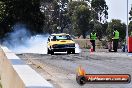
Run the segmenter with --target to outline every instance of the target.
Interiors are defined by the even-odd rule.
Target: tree
[[[97,38],[100,40],[102,38],[103,34],[103,32],[102,28],[103,30],[102,25],[101,23],[97,21],[94,25],[94,30],[95,30],[97,34]]]
[[[5,10],[6,6],[4,2],[0,1],[0,22],[1,22],[6,14],[4,13],[6,13]]]
[[[106,31],[108,27],[108,22],[104,22],[106,23],[102,23],[102,34],[101,32],[102,36],[103,37],[107,36],[107,35]]]
[[[5,13],[6,6],[4,2],[2,1],[0,1],[0,37],[1,39],[4,35],[4,33],[3,29],[4,29],[1,24],[1,23],[4,19],[5,15],[6,17],[6,11]]]
[[[45,2],[45,0],[42,2],[46,5],[43,7],[46,7],[46,11],[45,11],[47,15],[48,15],[51,17],[46,16],[46,19],[45,20],[47,24],[45,24],[45,25],[49,31],[48,32],[50,31],[50,33],[57,32],[63,32],[64,30],[64,29],[68,28],[69,22],[69,18],[67,12],[68,14],[67,10],[67,6],[68,0],[54,0],[50,1],[46,0]],[[57,28],[60,26],[61,28],[61,30]],[[46,26],[49,25],[48,27]]]
[[[71,20],[73,25],[73,28],[78,36],[83,35],[83,38],[86,38],[86,35],[89,29],[89,24],[91,20],[91,13],[90,8],[88,8],[87,4],[84,2],[73,2],[69,3],[69,16],[71,16]]]
[[[89,29],[89,23],[91,19],[90,18],[90,12],[89,8],[88,8],[84,5],[80,5],[77,9],[75,14],[75,18],[77,25],[78,29],[80,30],[82,35],[83,35],[83,38],[86,38],[86,34],[88,29]]]
[[[107,35],[106,32],[108,25],[108,23],[107,22],[103,23],[101,23],[97,21],[91,21],[90,24],[90,32],[92,32],[92,30],[96,30],[95,31],[97,34],[97,38],[100,40]]]
[[[131,34],[132,30],[132,6],[131,9],[129,13],[130,16],[129,19],[130,20],[128,34],[129,32],[129,36]]]
[[[99,21],[104,23],[107,18],[108,20],[108,6],[106,5],[106,1],[104,0],[93,0],[91,1],[92,15],[95,20],[99,20]]]
[[[79,5],[86,5],[86,6],[88,5],[84,2],[71,1],[73,2],[69,2],[68,5],[68,15],[70,19],[70,25],[72,30],[70,30],[71,33],[75,35],[80,36],[81,34],[81,33],[77,25],[78,25],[75,18],[76,18],[75,14],[76,10]]]
[[[91,30],[95,30],[97,33],[99,40],[104,36],[106,35],[106,30],[108,26],[108,24],[106,20],[108,19],[108,6],[106,4],[105,0],[90,0],[91,6],[91,15],[92,19],[91,23],[92,25],[91,26]]]
[[[11,30],[12,26],[13,26],[17,23],[26,24],[28,28],[32,31],[30,32],[34,32],[41,33],[42,31],[43,20],[44,18],[41,12],[40,11],[40,0],[5,0],[5,1],[3,0],[4,4],[5,2],[6,8],[5,10],[7,15],[4,17],[3,21],[2,21],[0,26],[2,26],[6,29],[4,30],[8,30],[5,32],[9,32],[13,30]]]
[[[129,13],[130,17],[129,18],[130,21],[132,21],[132,6],[131,9]]]
[[[110,21],[109,24],[107,31],[107,38],[110,39],[112,38],[112,36],[114,29],[117,29],[119,31],[120,35],[120,41],[123,41],[125,38],[126,33],[125,35],[126,31],[126,24],[121,22],[121,20],[116,19],[112,19],[111,23]]]
[[[57,32],[63,32],[64,30],[69,28],[69,20],[68,11],[67,7],[68,9],[67,3],[68,5],[68,0],[57,0],[57,6],[58,6],[57,10],[58,14],[57,13],[58,17],[58,28],[60,25],[61,30],[60,28],[60,31]]]
[[[129,35],[131,35],[132,29],[132,21],[130,21],[128,28],[129,28],[128,31]]]

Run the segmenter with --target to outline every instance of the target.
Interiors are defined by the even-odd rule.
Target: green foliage
[[[0,1],[0,26],[1,24],[1,23],[4,19],[4,18],[6,15],[6,6],[4,2],[2,1]],[[0,38],[2,38],[5,32],[3,31],[1,26],[0,27]]]
[[[90,28],[91,30],[95,30],[97,33],[97,34],[99,41],[102,37],[106,36],[106,30],[108,26],[108,24],[106,20],[108,19],[108,6],[106,4],[105,0],[91,0],[91,9],[92,7],[91,13],[92,21],[90,23]]]
[[[69,24],[70,22],[67,10],[67,7],[65,6],[68,2],[68,0],[52,0],[52,3],[50,0],[50,2],[47,0],[47,2],[44,2],[50,5],[46,5],[47,9],[47,12],[46,13],[51,11],[52,10],[54,11],[50,13],[47,14],[51,16],[52,17],[45,17],[48,19],[44,20],[49,23],[49,26],[45,29],[47,30],[48,29],[52,29],[51,32],[51,33],[56,32],[61,32],[66,31],[64,30],[69,28]],[[61,30],[56,28],[59,26],[61,26]],[[46,23],[45,26],[47,25]]]
[[[71,2],[69,5],[70,10],[69,8],[69,14],[71,17],[72,22],[73,24],[73,28],[75,31],[77,35],[83,35],[83,38],[86,38],[86,34],[89,29],[89,25],[91,18],[91,13],[90,8],[88,8],[87,4],[84,2]]]
[[[40,8],[40,0],[6,0],[2,2],[4,3],[6,7],[5,8],[6,14],[1,22],[0,27],[0,28],[4,28],[4,33],[7,33],[11,31],[12,26],[16,24],[16,23],[20,23],[28,25],[29,29],[31,29],[31,32],[34,32],[41,33],[42,31],[43,20],[44,18],[41,12],[40,11],[39,6]]]
[[[102,38],[103,28],[102,29],[102,24],[98,22],[96,22],[94,26],[94,30],[95,30],[97,34],[97,38],[100,39]]]
[[[120,34],[120,41],[123,41],[125,38],[126,33],[125,35],[126,31],[126,24],[121,22],[121,20],[116,19],[112,19],[112,20],[109,24],[107,31],[107,37],[109,41],[113,36],[113,33],[114,29],[118,30]]]
[[[132,6],[131,9],[129,13],[130,17],[129,18],[130,21],[129,26],[129,30],[128,31],[129,35],[131,35],[132,29]]]
[[[106,4],[105,0],[91,0],[91,16],[92,20],[90,22],[90,31],[95,30],[97,34],[99,41],[102,37],[106,36],[106,30],[108,26],[108,24],[106,20],[108,19],[108,6]]]
[[[69,33],[73,33],[77,35],[83,35],[84,39],[91,26],[90,21],[92,20],[91,15],[91,9],[86,2],[82,1],[75,1],[69,2],[67,0],[1,0],[0,5],[0,28],[5,30],[0,31],[1,35],[5,34],[11,31],[12,26],[16,24],[16,23],[20,23],[28,25],[29,29],[34,33],[35,32],[39,33],[43,32],[54,33],[52,32],[57,32],[61,31],[56,28],[60,25],[62,29],[61,32],[65,31],[69,31]],[[105,1],[103,0],[91,0],[92,8],[94,8],[95,9],[97,13],[101,13],[100,15],[104,13],[107,10]],[[44,5],[47,8],[46,11],[42,12],[40,11],[40,7]],[[98,31],[99,33],[102,28],[99,22],[98,24],[93,27],[97,27]],[[59,6],[58,2],[59,2],[61,1],[61,7]],[[68,4],[65,8],[65,6],[68,3]],[[90,0],[86,0],[89,1],[90,3]],[[94,20],[97,21],[97,20],[98,19]],[[50,11],[53,10],[52,12]],[[61,9],[61,12],[60,10]],[[99,19],[99,16],[98,17]]]
[[[5,10],[6,6],[4,2],[0,1],[0,22],[1,22],[6,14],[5,15]]]
[[[83,35],[84,38],[86,38],[86,36],[90,31],[91,30],[95,29],[97,31],[98,37],[101,39],[104,35],[105,37],[105,32],[107,27],[107,23],[104,23],[102,19],[107,19],[108,14],[107,10],[108,10],[105,0],[91,0],[75,1],[67,2],[69,1],[67,0],[1,0],[0,5],[0,28],[2,31],[0,30],[0,35],[3,35],[10,32],[13,25],[17,24],[15,23],[20,23],[28,25],[29,29],[34,33],[39,33],[46,32],[50,33],[57,32],[67,32],[71,34],[78,35],[78,36]],[[43,6],[47,8],[43,13],[40,9],[41,6]],[[60,25],[62,29],[62,30],[57,29],[57,27]],[[91,5],[90,5],[83,1],[87,1],[90,2]],[[61,6],[59,6],[58,2],[59,2],[61,1]],[[65,6],[68,3],[68,4],[65,8]],[[93,8],[92,10],[90,9]],[[60,10],[61,8],[61,12]]]
[[[108,28],[108,23],[107,22],[103,23],[101,23],[97,21],[91,21],[90,24],[90,28],[91,30],[89,31],[95,30],[97,34],[97,37],[100,41],[103,37],[107,36],[106,32],[107,26]]]
[[[84,39],[87,32],[88,33],[89,31],[96,30],[97,34],[98,34],[98,38],[100,39],[104,36],[106,35],[104,31],[106,31],[108,25],[107,22],[105,22],[108,17],[108,11],[107,13],[108,7],[106,4],[105,0],[91,0],[91,6],[92,7],[83,1],[78,2],[74,1],[69,3],[69,15],[72,21],[73,28],[77,35],[80,36],[78,35],[83,35]],[[90,2],[90,0],[86,0],[89,2]]]
[[[131,35],[132,29],[132,21],[130,21],[129,26],[129,30],[128,31],[129,35]]]
[[[132,6],[131,9],[129,13],[130,17],[129,18],[130,21],[132,21]]]
[[[78,25],[78,29],[80,29],[81,33],[83,36],[83,38],[86,38],[86,32],[87,32],[89,27],[89,23],[91,19],[90,16],[90,12],[89,7],[88,9],[85,5],[82,5],[78,6],[78,7],[75,14],[75,18],[76,22]]]

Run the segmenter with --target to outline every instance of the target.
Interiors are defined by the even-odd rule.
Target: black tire
[[[69,50],[68,49],[67,54],[71,54],[71,51]]]
[[[47,54],[50,54],[51,52],[48,48],[47,50]]]
[[[110,52],[111,52],[111,49],[107,50]]]
[[[51,55],[54,55],[54,51],[52,49],[51,51]]]
[[[72,54],[75,54],[75,49],[73,49],[72,52]]]
[[[82,85],[86,84],[86,78],[83,76],[76,76],[76,80],[78,84],[82,86]]]

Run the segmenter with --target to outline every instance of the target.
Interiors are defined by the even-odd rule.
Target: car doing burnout
[[[54,52],[66,52],[66,50],[68,54],[74,53],[73,54],[75,53],[75,43],[72,39],[70,35],[65,33],[61,33],[59,34],[51,34],[48,39],[48,49],[47,53],[50,54],[54,54]]]

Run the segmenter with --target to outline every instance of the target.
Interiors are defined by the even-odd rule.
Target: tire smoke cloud
[[[13,31],[7,35],[7,37],[3,40],[2,45],[7,47],[15,53],[17,54],[26,53],[30,53],[43,54],[47,54],[47,41],[49,34],[37,35],[33,35],[32,37],[31,33],[26,26],[27,25],[21,24],[17,24],[13,26],[12,29]],[[80,53],[81,51],[78,44],[75,44],[76,47],[75,52],[76,53]]]

